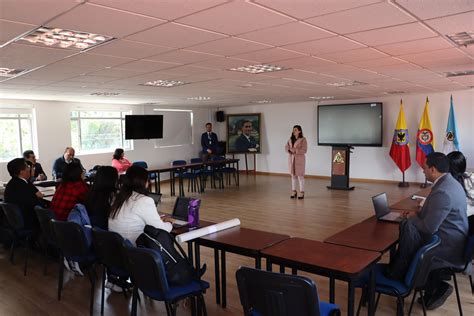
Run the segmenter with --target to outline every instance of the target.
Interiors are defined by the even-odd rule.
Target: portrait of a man
[[[256,114],[229,114],[227,117],[227,135],[228,153],[261,153],[260,141],[261,137],[260,132],[260,113]]]

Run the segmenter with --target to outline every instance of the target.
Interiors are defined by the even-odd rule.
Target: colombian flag
[[[402,172],[408,169],[411,165],[410,153],[409,148],[409,136],[406,122],[404,113],[402,99],[400,102],[400,109],[394,133],[392,144],[390,150],[390,156],[392,159]]]
[[[426,97],[426,102],[423,114],[419,124],[417,135],[416,150],[416,160],[421,167],[424,165],[427,155],[434,152],[434,145],[435,147],[434,137],[430,120],[429,115],[429,101]]]

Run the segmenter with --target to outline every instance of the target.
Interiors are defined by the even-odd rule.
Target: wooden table
[[[255,258],[255,268],[261,269],[261,251],[266,248],[290,238],[288,235],[279,234],[244,228],[239,226],[211,234],[201,237],[196,240],[196,247],[197,251],[196,258],[199,262],[199,246],[204,246],[214,249],[215,271],[216,299],[217,304],[221,304],[223,308],[226,307],[226,252],[233,253],[249,257]],[[220,262],[220,270],[219,267],[219,260]]]
[[[354,315],[354,281],[369,271],[370,276],[369,293],[369,314],[372,315],[374,310],[374,293],[375,277],[372,269],[376,262],[380,260],[381,254],[377,252],[358,249],[316,241],[300,238],[290,238],[263,250],[260,255],[267,260],[267,269],[271,271],[271,264],[274,263],[300,270],[325,276],[330,277],[330,302],[334,304],[335,296],[335,283],[334,279],[340,279],[348,282],[348,315]]]
[[[419,205],[421,200],[419,199],[412,199],[413,194],[412,196],[405,198],[390,206],[391,209],[395,211],[397,210],[401,210],[415,212],[419,211],[420,209]],[[428,187],[415,193],[414,195],[425,197],[427,197],[431,191],[431,187]]]

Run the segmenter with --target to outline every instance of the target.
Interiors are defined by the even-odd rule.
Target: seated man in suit
[[[253,129],[252,122],[248,120],[244,120],[242,124],[241,130],[242,132],[240,136],[236,139],[235,144],[236,151],[241,152],[258,152],[259,150],[259,145],[256,140],[255,137],[251,136],[251,133]]]
[[[47,177],[40,163],[36,161],[36,157],[34,151],[32,150],[26,150],[23,154],[23,158],[26,160],[30,161],[33,165],[34,170],[34,174],[31,180],[32,182],[36,181],[40,181],[47,180]]]
[[[212,125],[209,121],[205,126],[206,128],[206,132],[204,132],[201,136],[201,142],[202,150],[201,155],[203,156],[203,160],[206,160],[209,156],[218,154],[217,153],[218,147],[218,138],[216,133],[212,132]]]
[[[428,181],[433,182],[433,186],[430,194],[426,199],[422,208],[419,213],[409,218],[409,220],[418,230],[424,236],[430,236],[437,233],[441,240],[441,244],[433,251],[432,256],[449,262],[462,268],[464,268],[463,255],[466,239],[468,235],[468,222],[466,212],[467,205],[464,191],[460,183],[453,178],[449,171],[449,160],[443,153],[433,152],[427,156],[423,167],[423,171]],[[452,286],[442,280],[446,277],[445,276],[442,269],[444,265],[440,260],[433,260],[428,283],[425,289],[425,297],[426,307],[430,310],[434,309],[442,305],[452,292]]]
[[[73,162],[77,163],[81,165],[82,169],[84,169],[79,159],[74,157],[75,156],[75,152],[74,148],[70,147],[66,147],[66,148],[63,155],[57,159],[55,161],[53,165],[53,178],[56,179],[61,179],[65,166]]]
[[[30,168],[23,158],[17,158],[10,161],[7,165],[8,171],[12,178],[8,183],[5,189],[4,196],[5,202],[15,204],[19,207],[22,212],[25,228],[37,230],[39,226],[35,215],[34,208],[36,205],[45,206],[45,203],[40,199],[44,196],[35,186],[28,181],[30,177]]]

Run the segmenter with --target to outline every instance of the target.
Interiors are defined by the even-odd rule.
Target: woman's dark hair
[[[108,218],[114,218],[119,214],[120,209],[123,205],[131,196],[134,191],[141,194],[147,195],[147,191],[146,186],[148,179],[148,172],[144,168],[133,165],[127,169],[125,175],[122,179],[122,185],[120,190],[110,210]]]
[[[83,171],[82,167],[79,163],[71,162],[65,166],[63,173],[62,180],[63,183],[70,182],[74,182],[82,180],[82,175]]]
[[[118,175],[116,168],[109,166],[100,166],[97,170],[93,183],[88,193],[85,204],[87,210],[93,226],[97,226],[103,229],[107,229],[107,217],[112,203],[117,193]]]
[[[464,175],[466,171],[466,159],[464,155],[460,152],[458,151],[453,151],[446,156],[449,160],[449,171],[454,178],[459,182],[460,182],[463,187],[463,188],[466,192],[466,189],[464,183]]]
[[[124,152],[125,151],[121,148],[116,148],[113,155],[113,159],[120,160],[122,155]]]
[[[299,138],[303,138],[303,134],[302,129],[300,125],[294,125],[292,129],[297,128],[300,132],[298,139]],[[291,140],[293,144],[295,143],[297,139],[296,138],[293,134],[292,132],[291,136]]]

